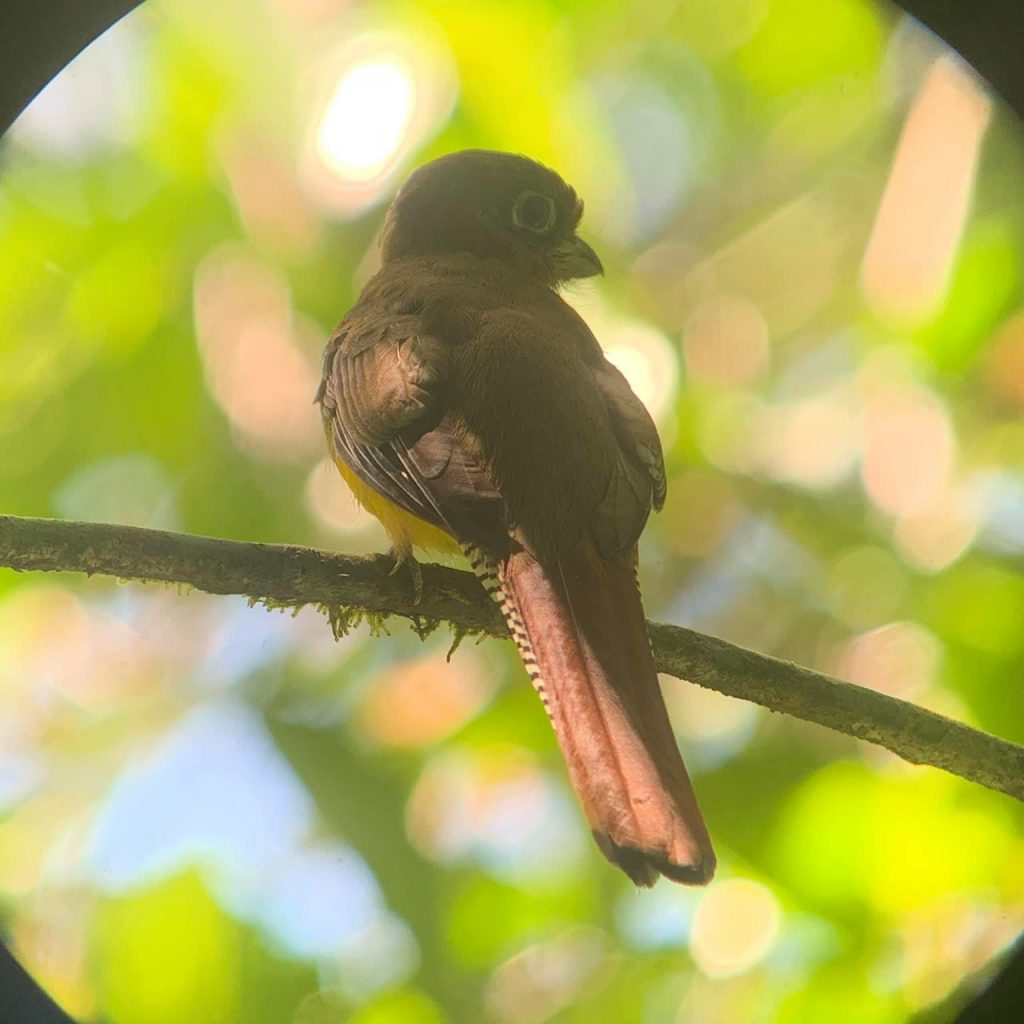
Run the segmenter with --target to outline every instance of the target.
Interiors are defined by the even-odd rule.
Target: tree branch
[[[350,612],[405,616],[417,626],[444,620],[458,630],[506,635],[499,613],[471,574],[436,565],[423,565],[423,599],[416,605],[406,574],[389,575],[392,562],[387,556],[356,557],[300,547],[237,542],[131,527],[0,516],[0,566],[20,571],[66,571],[106,575],[123,580],[185,584],[212,594],[237,594],[276,606],[295,607],[313,603],[345,621]],[[931,765],[1024,801],[1024,748],[893,697],[855,685],[676,626],[649,623],[658,670],[882,746],[913,763]]]

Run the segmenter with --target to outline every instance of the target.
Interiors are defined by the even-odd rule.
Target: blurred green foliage
[[[667,451],[670,503],[643,538],[642,569],[649,612],[895,694],[1024,741],[1024,427],[1020,130],[932,37],[868,0],[413,2],[150,0],[65,72],[29,110],[0,149],[0,492],[3,512],[133,523],[232,537],[373,551],[386,545],[325,466],[312,398],[322,343],[371,271],[383,206],[410,167],[463,145],[521,150],[558,168],[588,201],[584,228],[610,272],[569,295],[656,414]],[[77,1016],[120,1024],[401,1024],[636,1021],[893,1022],[909,1020],[1004,946],[1024,923],[1022,810],[1007,799],[934,771],[911,768],[864,744],[670,681],[665,691],[721,857],[719,878],[706,893],[662,885],[639,895],[603,861],[586,836],[541,710],[507,646],[465,644],[446,665],[447,637],[355,634],[336,644],[315,612],[293,618],[173,590],[0,572],[0,915],[17,954]]]

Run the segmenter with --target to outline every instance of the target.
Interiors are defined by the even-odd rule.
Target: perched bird
[[[658,688],[636,576],[637,543],[652,508],[661,508],[667,491],[663,458],[655,424],[620,372],[606,358],[588,326],[555,290],[563,283],[603,272],[597,255],[576,233],[584,205],[556,173],[521,155],[468,149],[441,157],[414,171],[388,210],[381,240],[382,264],[327,343],[318,398],[333,460],[360,502],[385,525],[398,561],[410,560],[413,547],[463,552],[503,614],[554,728],[576,793],[601,851],[639,886],[653,885],[659,874],[690,885],[707,883],[714,873],[715,857]]]

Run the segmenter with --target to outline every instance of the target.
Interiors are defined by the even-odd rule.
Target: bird
[[[558,173],[522,154],[468,148],[441,156],[415,169],[390,203],[380,235],[380,265],[327,341],[318,396],[330,456],[360,504],[381,521],[390,539],[396,568],[406,563],[417,579],[414,549],[463,554],[499,608],[551,723],[574,789],[600,851],[639,887],[651,886],[662,876],[683,884],[704,885],[714,876],[716,856],[666,711],[647,634],[637,574],[638,540],[652,510],[663,507],[667,475],[656,425],[620,371],[605,357],[595,335],[559,291],[569,282],[603,273],[602,261],[577,232],[584,203]]]

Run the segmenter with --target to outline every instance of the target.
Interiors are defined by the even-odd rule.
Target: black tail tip
[[[666,857],[663,851],[643,849],[616,844],[607,834],[594,831],[593,835],[598,846],[609,861],[620,869],[640,888],[651,888],[661,876],[685,885],[705,886],[713,879],[716,867],[716,858],[711,851],[698,859],[687,862],[673,862]]]

